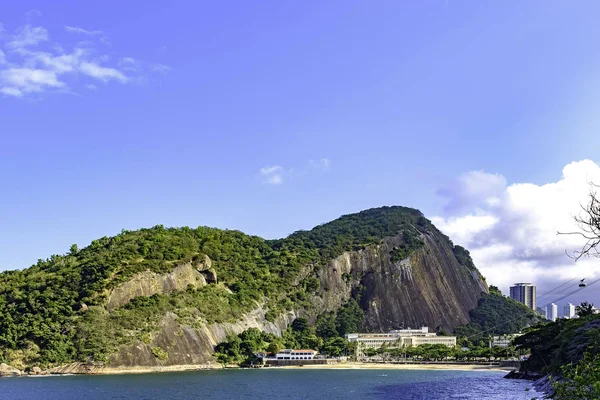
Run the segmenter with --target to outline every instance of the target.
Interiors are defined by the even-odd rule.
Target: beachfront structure
[[[350,333],[345,336],[351,342],[357,342],[356,353],[357,358],[363,358],[365,349],[386,347],[387,349],[402,348],[413,346],[414,347],[426,344],[442,344],[452,348],[456,346],[456,336],[439,336],[435,333],[430,333],[427,327],[423,327],[420,329],[414,329],[394,330],[387,333]]]
[[[281,360],[311,360],[315,358],[317,351],[308,349],[300,350],[286,349],[282,349],[275,355],[274,359]]]
[[[510,297],[515,300],[526,305],[528,307],[533,310],[536,310],[536,286],[530,283],[515,283],[515,285],[510,287]]]
[[[570,319],[575,317],[576,316],[576,312],[575,305],[568,303],[569,304],[565,304],[563,308],[563,318],[567,318]]]
[[[551,321],[555,321],[558,317],[558,307],[555,303],[551,303],[546,306],[546,319],[547,319]]]

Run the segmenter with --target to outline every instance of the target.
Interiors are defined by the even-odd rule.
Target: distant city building
[[[546,306],[546,318],[551,321],[555,321],[558,317],[558,307],[556,304],[552,303]]]
[[[359,358],[364,357],[364,349],[385,347],[388,349],[409,347],[411,346],[416,347],[423,344],[442,344],[452,348],[456,346],[456,336],[439,336],[435,333],[430,333],[428,327],[423,327],[420,329],[412,329],[394,330],[387,333],[350,333],[345,336],[351,342],[356,342],[356,356]]]
[[[575,305],[568,303],[569,304],[565,304],[563,308],[563,318],[570,318],[568,319],[574,318],[576,314],[575,309]]]
[[[528,307],[533,310],[536,310],[536,286],[530,283],[515,283],[515,285],[510,287],[510,297],[515,300],[526,305]]]

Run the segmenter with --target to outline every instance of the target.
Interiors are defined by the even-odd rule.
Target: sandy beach
[[[270,367],[268,368],[297,369],[355,369],[394,370],[462,370],[475,371],[479,370],[486,371],[494,370],[499,371],[510,371],[514,369],[510,367],[501,367],[497,365],[460,364],[403,364],[379,363],[345,362],[347,363],[310,365],[298,366],[292,366]]]

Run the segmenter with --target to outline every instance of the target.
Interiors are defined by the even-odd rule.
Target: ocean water
[[[359,399],[386,400],[398,399],[415,400],[469,399],[478,400],[525,400],[539,396],[533,390],[527,391],[531,386],[528,382],[502,379],[504,373],[489,371],[433,371],[371,370],[303,370],[274,369],[270,370],[235,370],[108,376],[61,376],[6,378],[0,380],[0,399],[21,400],[65,400],[84,399],[88,400],[129,399],[152,400],[157,399],[250,399],[254,400],[283,399],[295,400],[300,399],[351,400]]]

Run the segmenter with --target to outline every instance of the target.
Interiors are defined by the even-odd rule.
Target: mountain
[[[8,271],[0,274],[0,361],[22,368],[36,366],[48,367],[72,362],[101,361],[108,367],[120,368],[212,365],[214,347],[229,336],[253,327],[279,336],[300,316],[312,323],[332,313],[340,315],[356,308],[362,319],[351,326],[370,331],[386,331],[394,328],[428,326],[434,329],[449,332],[470,322],[469,312],[477,307],[481,296],[488,292],[487,285],[464,248],[456,246],[416,209],[395,206],[372,209],[345,216],[307,231],[299,231],[281,240],[266,240],[237,231],[204,227],[165,228],[161,226],[133,231],[122,231],[119,235],[95,240],[86,248],[79,249],[74,244],[67,254],[52,256],[23,271]]]

